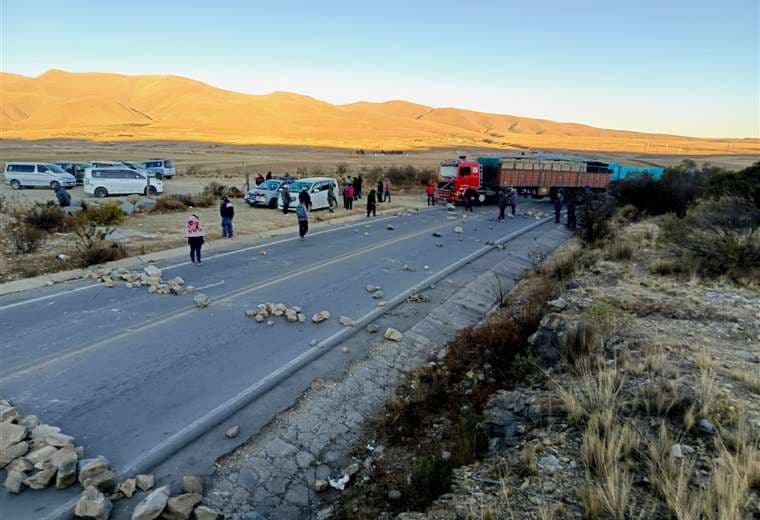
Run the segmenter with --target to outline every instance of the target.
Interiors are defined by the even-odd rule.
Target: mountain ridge
[[[468,110],[454,107],[434,107],[398,99],[379,102],[362,101],[344,104],[332,104],[307,95],[284,91],[267,94],[248,94],[218,88],[196,80],[175,75],[131,75],[95,72],[74,73],[52,68],[35,78],[0,71],[0,135],[4,138],[34,139],[51,138],[78,138],[96,140],[197,140],[248,144],[293,144],[375,149],[408,149],[447,146],[477,146],[499,148],[532,147],[598,150],[640,151],[643,146],[654,151],[708,153],[760,152],[760,139],[701,138],[600,128],[584,124]]]

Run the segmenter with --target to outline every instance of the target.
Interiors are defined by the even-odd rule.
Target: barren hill
[[[760,152],[760,139],[704,139],[603,129],[585,125],[449,108],[437,108],[400,101],[335,105],[306,96],[284,92],[261,95],[251,95],[228,91],[182,77],[149,75],[135,76],[98,73],[74,73],[52,70],[34,78],[0,72],[0,132],[4,138],[38,139],[49,138],[80,138],[96,140],[129,140],[136,139],[191,140],[254,144],[292,144],[374,149],[402,149],[442,146],[529,147],[621,151],[643,151],[673,153],[721,153]]]

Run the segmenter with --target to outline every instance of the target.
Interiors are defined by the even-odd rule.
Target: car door
[[[313,209],[319,209],[324,208],[328,206],[327,195],[329,186],[328,182],[324,181],[317,183],[313,189],[312,198],[312,205]]]
[[[33,175],[33,180],[34,186],[48,186],[52,179],[52,174],[45,164],[36,164],[36,171]]]

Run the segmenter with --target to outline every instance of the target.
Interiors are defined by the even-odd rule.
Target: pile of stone
[[[538,220],[548,217],[550,215],[546,212],[541,211],[539,210],[529,209],[527,210],[518,212],[519,215],[529,218],[534,218]]]
[[[148,287],[148,292],[154,294],[171,294],[178,295],[184,292],[193,293],[195,289],[191,286],[183,287],[185,284],[185,280],[178,276],[168,280],[162,279],[162,272],[160,268],[152,265],[147,265],[142,272],[136,271],[132,271],[122,268],[110,269],[98,269],[90,272],[90,278],[102,283],[107,287],[113,287],[119,283],[123,283],[125,287],[129,288]]]
[[[262,303],[255,308],[244,311],[247,317],[255,319],[259,323],[266,321],[270,316],[283,318],[290,323],[305,323],[306,317],[299,306],[288,307],[287,305],[280,303]]]
[[[407,298],[407,302],[410,303],[426,303],[430,301],[430,297],[424,294],[420,293],[416,293],[412,295],[411,295]]]
[[[35,415],[21,416],[11,402],[0,399],[0,469],[5,469],[7,474],[4,485],[9,492],[15,494],[21,493],[25,488],[40,490],[53,485],[60,489],[67,488],[76,482],[79,460],[83,455],[83,448],[76,445],[73,437],[63,434],[60,428],[42,423]]]
[[[366,287],[367,292],[371,294],[373,299],[382,299],[384,296],[384,294],[380,286],[379,286],[368,284]]]

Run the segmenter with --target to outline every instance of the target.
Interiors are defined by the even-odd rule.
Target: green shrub
[[[163,196],[156,200],[156,204],[151,211],[153,213],[163,213],[175,211],[183,211],[187,210],[187,206],[183,201],[179,200],[174,196]]]
[[[100,228],[93,222],[79,221],[74,229],[75,240],[74,244],[77,254],[77,260],[80,266],[85,267],[110,261],[126,257],[127,253],[125,249],[122,245],[108,239],[108,236],[114,229],[104,229]]]
[[[217,198],[220,198],[226,194],[228,188],[226,185],[213,181],[204,187],[202,194],[205,195],[211,195]]]
[[[234,186],[231,186],[227,188],[225,195],[230,198],[243,198],[245,193],[238,188]]]
[[[666,276],[683,272],[681,265],[676,260],[672,259],[657,259],[650,267],[650,272],[662,276]]]
[[[14,222],[5,227],[5,233],[10,244],[14,252],[18,254],[29,254],[39,249],[47,236],[44,231],[32,225],[22,222]]]
[[[189,207],[197,207],[201,208],[210,207],[216,204],[216,196],[210,193],[198,193],[192,194],[174,195],[171,197]]]
[[[450,491],[453,467],[452,463],[448,460],[443,459],[440,455],[433,455],[420,457],[413,466],[411,474],[409,478],[409,492],[411,504],[415,509],[419,508],[423,508],[427,506],[440,496]]]
[[[577,205],[577,215],[579,235],[584,245],[591,246],[597,245],[601,241],[605,239],[611,238],[614,233],[614,229],[610,222],[615,210],[615,203],[613,199],[604,194],[587,193],[583,195],[581,203]]]
[[[716,197],[728,196],[745,198],[749,202],[753,204],[756,208],[760,208],[760,161],[747,168],[738,172],[720,172],[710,177],[707,184],[707,192],[709,196]]]
[[[126,215],[116,202],[110,202],[102,205],[87,205],[83,211],[75,216],[75,221],[85,223],[90,222],[102,226],[108,226],[122,224]]]
[[[55,202],[50,201],[46,202],[37,202],[29,208],[18,210],[15,215],[16,219],[36,228],[48,232],[59,231],[65,229],[67,218],[67,213],[59,206]]]
[[[606,249],[606,258],[609,260],[614,260],[618,261],[629,260],[633,258],[634,248],[630,242],[625,240],[612,242]]]

